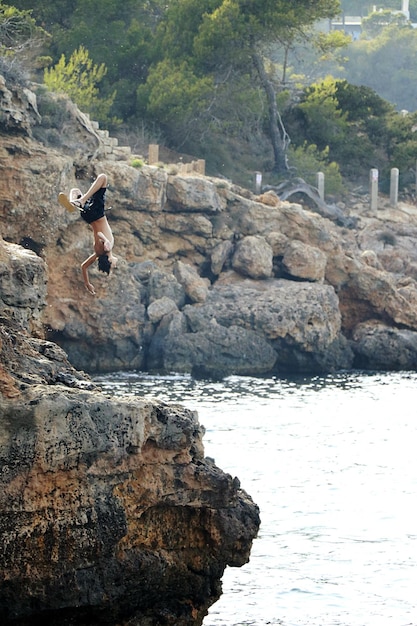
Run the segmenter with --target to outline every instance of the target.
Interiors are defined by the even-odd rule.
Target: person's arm
[[[103,248],[105,252],[109,252],[112,250],[113,244],[113,238],[112,236],[112,240],[109,240],[103,233],[99,231],[97,234],[98,239],[103,242]]]
[[[95,295],[95,291],[94,286],[90,283],[88,275],[88,269],[95,261],[98,257],[95,253],[91,255],[81,264],[81,266],[84,283],[88,291],[93,295]]]

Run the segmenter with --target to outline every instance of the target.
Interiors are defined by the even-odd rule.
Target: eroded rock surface
[[[367,346],[357,343],[355,328],[367,323],[384,325],[395,331],[405,329],[412,335],[417,331],[417,208],[401,203],[394,209],[381,200],[380,208],[372,213],[365,201],[359,202],[354,198],[337,211],[347,218],[334,220],[303,205],[281,200],[272,192],[256,195],[225,180],[184,173],[171,166],[132,167],[127,159],[116,158],[89,120],[70,102],[58,97],[54,106],[63,106],[61,144],[51,144],[44,128],[48,116],[27,91],[20,99],[3,85],[0,96],[10,111],[6,126],[0,129],[0,190],[3,200],[0,210],[0,227],[3,239],[31,250],[49,267],[47,303],[36,325],[63,348],[76,368],[92,371],[178,367],[198,368],[196,361],[207,362],[212,375],[239,373],[317,373],[358,366],[369,361],[362,355]],[[107,215],[115,235],[118,268],[108,278],[92,268],[91,278],[99,297],[93,298],[83,287],[79,265],[91,253],[91,232],[77,214],[68,214],[56,201],[57,193],[75,185],[86,189],[96,174],[105,170],[109,181],[107,202],[111,209]],[[258,326],[234,313],[236,308],[246,309],[247,279],[262,283],[263,296],[253,296],[262,309],[267,298],[271,310],[279,311],[284,293],[296,298],[301,285],[313,296],[294,300],[298,328],[306,319],[310,340],[307,346],[278,325],[279,345]],[[223,286],[228,283],[236,285],[230,319],[212,314],[213,331],[191,329],[189,321],[208,301],[213,308],[223,308]],[[325,310],[313,317],[310,308],[322,286],[333,293],[327,324],[333,326],[337,307],[341,321],[337,333],[323,334]],[[172,345],[174,325],[179,329],[184,347]],[[372,357],[373,366],[383,369],[392,366],[383,359],[378,363]],[[247,348],[258,341],[256,352]],[[218,368],[212,360],[219,354]],[[165,357],[174,346],[172,357]]]
[[[226,565],[238,567],[246,563],[260,523],[258,507],[240,487],[239,480],[223,472],[204,455],[203,440],[204,431],[196,413],[181,406],[135,398],[120,400],[104,394],[85,374],[74,369],[63,350],[54,343],[30,335],[15,317],[23,301],[33,313],[38,311],[38,302],[16,292],[16,301],[7,293],[8,307],[0,311],[0,534],[2,549],[0,560],[0,621],[2,625],[49,626],[105,624],[147,626],[198,626],[221,592],[221,578]],[[7,280],[16,285],[21,277],[20,266],[6,261],[15,255],[14,247],[4,246],[2,261],[11,272]],[[45,284],[45,265],[41,261],[39,273],[32,274],[33,283]]]
[[[0,562],[0,621],[2,625],[88,626],[95,624],[150,626],[193,626],[201,624],[209,606],[221,595],[221,577],[226,566],[242,566],[247,560],[260,523],[258,508],[240,486],[238,479],[224,473],[203,453],[203,429],[196,413],[179,406],[137,398],[118,400],[103,394],[85,373],[76,370],[60,346],[44,339],[41,321],[47,305],[48,266],[37,253],[17,244],[0,240],[0,532],[2,551]],[[132,329],[132,341],[136,341],[146,310],[140,299],[152,268],[151,301],[166,289],[179,304],[185,301],[185,291],[173,274],[162,273],[151,263],[135,265],[136,272],[126,288],[138,287],[128,296],[137,308],[116,310],[116,301],[104,303],[99,311],[108,318],[107,326],[96,334],[96,339],[109,337],[115,320]],[[64,273],[61,307],[55,316],[55,334],[68,327],[85,358],[87,349],[96,360],[107,358],[98,341],[93,344],[88,336],[86,318],[74,315],[75,307],[88,309],[90,302],[72,295]],[[37,226],[29,215],[33,236],[48,245],[44,238],[52,232]],[[125,359],[122,342],[118,341],[112,358]],[[88,314],[89,323],[99,325],[94,308]],[[195,281],[185,281],[190,289]]]

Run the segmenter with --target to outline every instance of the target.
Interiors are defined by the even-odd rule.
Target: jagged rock
[[[410,292],[416,288],[410,286],[408,300],[403,296],[397,286],[396,278],[388,273],[363,263],[357,258],[335,255],[332,259],[332,264],[328,263],[326,267],[326,279],[333,284],[338,285],[338,292],[343,318],[343,324],[346,329],[352,329],[356,324],[369,319],[375,319],[379,314],[381,321],[391,319],[392,323],[405,326],[411,329],[417,328],[417,311],[413,303],[414,299],[410,297]]]
[[[186,294],[191,301],[195,303],[202,302],[206,300],[210,283],[208,280],[200,277],[194,268],[180,261],[177,261],[174,266],[174,274],[179,282],[183,287]]]
[[[214,248],[211,254],[211,272],[217,276],[221,273],[225,266],[227,262],[231,257],[233,249],[233,244],[228,240],[220,243]]]
[[[228,373],[260,374],[285,371],[324,371],[350,367],[353,359],[352,351],[340,332],[341,321],[337,296],[332,288],[324,285],[299,283],[283,280],[269,281],[268,286],[260,281],[247,280],[242,286],[242,281],[236,284],[220,285],[210,291],[204,304],[197,306],[185,306],[183,311],[164,321],[150,347],[154,367],[161,367],[168,370],[202,372],[218,376]]]
[[[233,269],[244,276],[256,279],[262,279],[269,278],[272,273],[273,257],[272,248],[263,237],[257,236],[247,236],[237,243],[232,259],[232,265]]]
[[[292,240],[286,247],[282,262],[286,270],[291,276],[309,281],[323,281],[327,262],[327,257],[320,249],[295,240]]]
[[[36,98],[35,94],[29,88],[20,88],[7,85],[4,77],[0,74],[0,102],[2,114],[0,121],[0,128],[4,131],[25,136],[32,136],[32,126],[39,120],[39,113],[37,109]]]
[[[158,323],[165,316],[178,310],[178,309],[174,301],[166,296],[163,296],[162,298],[155,300],[148,306],[147,313],[149,318],[152,323]]]
[[[248,561],[251,545],[260,525],[258,508],[234,479],[205,458],[202,440],[204,432],[196,413],[180,406],[134,398],[121,400],[104,395],[86,376],[74,370],[62,350],[52,343],[30,337],[9,315],[0,319],[0,530],[2,549],[0,560],[0,624],[64,626],[99,623],[112,625],[126,623],[150,626],[198,626],[221,592],[221,578],[226,565],[239,567]]]
[[[43,260],[34,253],[15,244],[5,242],[0,239],[0,313],[6,309],[12,311],[13,316],[25,329],[38,334],[42,333],[41,316],[46,303],[47,283],[46,266]]]
[[[52,388],[37,386],[23,393],[19,402],[1,400],[0,451],[2,462],[0,501],[3,554],[0,564],[0,616],[2,624],[49,624],[100,623],[115,624],[133,618],[137,624],[191,626],[201,624],[207,609],[220,595],[220,578],[226,565],[239,566],[247,562],[251,543],[259,525],[258,509],[234,480],[204,459],[201,442],[202,431],[194,413],[180,407],[145,401],[115,401],[100,394],[66,389],[58,385]]]
[[[358,324],[355,328],[353,335],[353,349],[355,353],[355,367],[374,370],[390,370],[394,371],[405,370],[417,370],[417,332],[407,329],[393,328],[379,322],[371,320],[370,321]]]
[[[32,336],[26,332],[10,311],[5,311],[0,316],[0,393],[6,398],[16,398],[30,385],[48,384],[49,385],[62,383],[68,386],[93,389],[96,387],[85,374],[76,370],[70,363],[65,352],[55,344]]]

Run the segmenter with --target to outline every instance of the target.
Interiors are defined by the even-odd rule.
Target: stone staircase
[[[160,163],[159,154],[159,146],[155,144],[150,144],[147,159],[142,155],[134,154],[129,146],[119,146],[117,138],[110,136],[109,131],[100,129],[98,121],[88,120],[92,128],[101,141],[101,145],[99,151],[107,160],[122,161],[131,161],[136,158],[137,159],[146,160],[148,164],[153,165]],[[190,162],[184,163],[177,163],[178,173],[182,174],[195,173],[205,175],[205,159],[195,159]]]
[[[98,121],[91,121],[91,124],[95,132],[101,141],[103,153],[108,160],[123,160],[127,161],[131,160],[134,156],[130,147],[128,146],[118,146],[118,139],[109,135],[109,131],[100,129]]]

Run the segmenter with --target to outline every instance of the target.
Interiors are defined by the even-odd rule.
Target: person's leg
[[[107,175],[103,173],[100,173],[90,187],[87,192],[78,199],[83,206],[90,197],[97,191],[103,187],[107,187]]]

